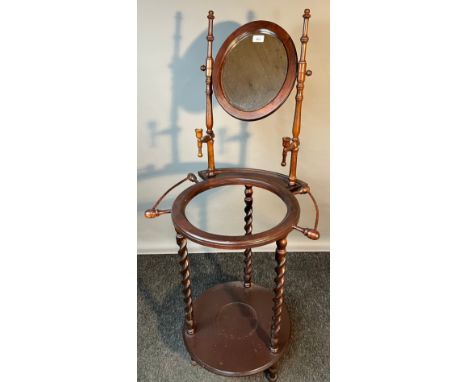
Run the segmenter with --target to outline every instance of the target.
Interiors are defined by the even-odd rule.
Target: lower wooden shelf
[[[206,291],[194,302],[193,307],[195,327],[195,333],[190,335],[183,331],[184,342],[190,355],[194,361],[211,372],[226,376],[244,376],[258,373],[267,369],[278,361],[286,349],[290,339],[290,322],[288,313],[284,304],[281,317],[281,329],[279,335],[279,350],[275,353],[271,352],[269,348],[273,301],[273,291],[269,289],[253,284],[249,288],[245,288],[242,282],[235,281],[216,285]]]

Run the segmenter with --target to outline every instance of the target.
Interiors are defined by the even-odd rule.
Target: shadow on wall
[[[179,114],[181,110],[194,114],[200,114],[200,127],[205,126],[205,76],[200,70],[200,65],[205,63],[207,49],[206,30],[202,33],[192,42],[182,56],[180,50],[182,17],[182,12],[176,12],[175,19],[174,47],[172,61],[170,65],[172,82],[171,93],[170,119],[168,127],[161,129],[154,120],[150,120],[146,124],[149,137],[148,141],[151,148],[157,150],[159,136],[164,135],[169,136],[171,148],[171,160],[169,164],[159,168],[152,164],[138,168],[137,177],[138,182],[153,178],[179,174],[181,178],[189,172],[195,172],[206,167],[206,159],[201,167],[202,161],[182,162],[180,158],[180,147],[179,137],[182,129],[191,129],[191,126],[179,126]],[[240,121],[239,131],[237,135],[227,137],[228,132],[226,127],[214,126],[216,137],[215,151],[219,154],[223,154],[227,146],[238,145],[238,163],[215,162],[217,168],[228,167],[245,167],[246,159],[247,142],[249,137],[248,126],[247,122]],[[236,22],[226,21],[217,23],[215,18],[214,27],[213,57],[215,58],[220,46],[229,35],[241,25]],[[206,198],[201,196],[192,202],[200,212],[200,229],[207,229],[206,212]],[[247,16],[247,22],[255,19],[254,11],[248,11]],[[145,211],[150,205],[139,205],[138,210]],[[213,108],[219,107],[213,95]],[[195,148],[195,134],[193,142]],[[168,189],[172,184],[167,184]]]

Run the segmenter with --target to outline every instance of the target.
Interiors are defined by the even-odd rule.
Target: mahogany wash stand
[[[206,134],[200,129],[195,129],[198,149],[198,157],[202,157],[202,145],[207,144],[208,168],[198,173],[199,178],[192,173],[166,191],[144,215],[148,218],[154,218],[164,214],[171,214],[179,250],[185,310],[183,338],[193,364],[198,364],[212,372],[226,376],[246,376],[264,371],[268,381],[277,381],[277,363],[287,347],[290,336],[290,321],[284,302],[285,271],[287,236],[294,229],[313,240],[318,240],[318,207],[308,185],[296,177],[302,104],[305,79],[313,73],[305,68],[310,12],[307,8],[303,15],[303,28],[299,61],[292,38],[279,25],[266,21],[252,21],[238,28],[223,43],[214,62],[212,54],[214,12],[209,10],[208,17],[207,53],[206,64],[201,66],[206,75]],[[243,121],[253,121],[266,117],[277,110],[287,99],[295,84],[297,91],[292,136],[282,138],[282,166],[286,165],[287,154],[291,153],[289,176],[264,170],[245,168],[215,168],[212,99],[213,87],[219,104],[232,116]],[[185,215],[186,207],[195,196],[209,189],[230,185],[245,185],[245,236],[230,236],[208,233],[192,225]],[[187,245],[187,239],[208,247],[233,250],[245,250],[243,281],[219,284],[203,293],[197,300],[193,301]],[[287,211],[282,221],[267,231],[256,233],[252,232],[253,190],[255,186],[276,194],[285,204]],[[252,283],[252,248],[276,242],[275,258],[277,263],[273,290]],[[314,228],[299,227],[300,208],[296,196],[307,194],[316,208]],[[158,209],[159,204],[168,193],[186,180],[194,183],[176,198],[171,209]]]

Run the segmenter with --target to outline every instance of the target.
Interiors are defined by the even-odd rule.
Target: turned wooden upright
[[[213,28],[214,12],[210,10],[207,18],[208,18],[207,51],[206,65],[201,65],[201,70],[206,72],[206,91],[205,89],[206,97],[206,134],[204,137],[202,129],[195,129],[197,141],[198,141],[198,157],[202,157],[202,143],[207,143],[208,151],[208,173],[210,177],[214,175],[215,166],[214,151],[214,140],[215,136],[213,130],[213,119],[212,96],[213,92],[212,87],[212,75],[213,67],[212,48],[214,39]]]
[[[297,81],[296,87],[297,89],[295,111],[292,132],[292,138],[288,137],[283,137],[283,155],[282,166],[286,166],[286,156],[287,152],[291,152],[291,156],[289,176],[289,186],[295,186],[297,178],[296,174],[299,146],[300,146],[300,142],[299,138],[301,126],[301,116],[305,77],[312,75],[311,71],[306,69],[307,67],[306,57],[308,37],[310,10],[306,9],[303,15],[304,20],[303,25],[303,30],[301,38],[301,52],[298,64]]]

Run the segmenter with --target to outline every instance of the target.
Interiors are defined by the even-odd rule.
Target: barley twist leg
[[[286,260],[286,253],[287,238],[276,241],[277,247],[275,254],[277,265],[275,269],[276,271],[274,294],[273,303],[274,301],[271,332],[270,350],[274,353],[278,352],[279,348],[278,344],[281,321],[281,317],[284,299],[284,284],[285,280],[284,278],[286,267],[285,268]]]
[[[181,234],[177,233],[176,239],[179,247],[178,253],[180,257],[179,264],[181,265],[181,269],[183,292],[184,299],[185,305],[185,325],[186,331],[188,335],[194,334],[194,321],[193,317],[192,294],[189,264],[187,246],[187,239]]]
[[[252,223],[253,219],[252,215],[253,211],[252,205],[253,201],[252,193],[253,195],[253,187],[246,184],[244,193],[245,195],[244,202],[245,200],[245,207],[244,209],[245,215],[244,219],[245,223],[244,227],[245,235],[252,235]],[[249,288],[252,282],[252,248],[247,248],[244,252],[244,287]]]

